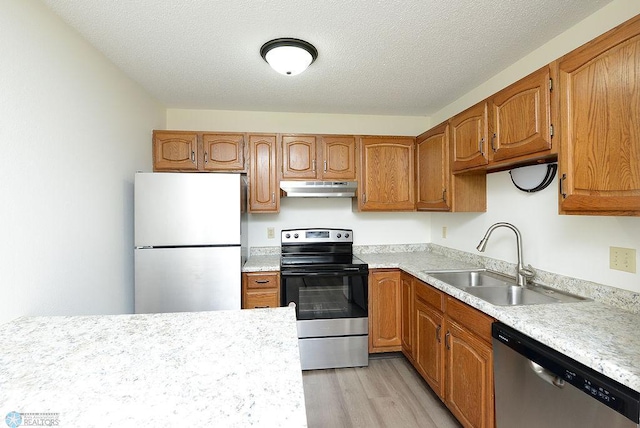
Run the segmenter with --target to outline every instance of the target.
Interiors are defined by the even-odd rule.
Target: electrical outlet
[[[636,249],[614,247],[610,247],[610,269],[614,269],[631,273],[636,273]]]
[[[267,238],[270,239],[274,239],[275,237],[275,229],[272,227],[268,227],[267,230]]]
[[[444,226],[442,228],[442,238],[446,239],[447,237],[447,228],[448,227]]]

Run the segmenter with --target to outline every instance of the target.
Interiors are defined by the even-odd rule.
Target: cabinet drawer
[[[279,279],[279,275],[276,273],[258,274],[250,273],[246,273],[246,288],[250,290],[253,289],[275,289],[277,290],[280,286]]]
[[[246,293],[245,297],[245,301],[243,307],[244,309],[263,308],[272,308],[279,307],[278,290],[272,291],[250,292]]]
[[[444,311],[444,294],[438,290],[427,284],[421,281],[417,281],[415,287],[415,291],[416,297],[440,311]]]
[[[455,320],[468,329],[476,333],[481,338],[491,344],[491,326],[494,320],[487,315],[451,297],[447,297],[446,304],[446,312],[449,317]]]

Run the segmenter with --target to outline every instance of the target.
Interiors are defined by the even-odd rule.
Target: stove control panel
[[[317,229],[292,229],[282,230],[281,235],[281,241],[283,244],[290,243],[333,243],[338,242],[353,243],[353,231],[349,229]]]

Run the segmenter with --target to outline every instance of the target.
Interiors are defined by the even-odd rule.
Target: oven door
[[[364,318],[368,316],[368,271],[350,270],[317,271],[313,272],[296,269],[292,271],[281,270],[281,306],[287,306],[293,302],[296,306],[297,320],[337,319],[344,318]]]

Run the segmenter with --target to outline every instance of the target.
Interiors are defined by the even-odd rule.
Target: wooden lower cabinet
[[[278,272],[258,272],[254,273],[242,273],[242,309],[267,308],[280,307],[280,278]]]
[[[443,358],[444,352],[443,333],[444,315],[418,298],[414,303],[415,317],[415,328],[416,332],[414,348],[414,366],[437,395],[442,399],[444,398],[444,390],[443,386],[445,371],[445,367]]]
[[[405,272],[401,272],[400,282],[401,304],[401,338],[402,352],[408,359],[413,360],[413,340],[415,327],[415,323],[413,322],[414,304],[413,277]]]
[[[369,353],[402,351],[401,331],[401,274],[399,270],[370,270],[369,277]]]
[[[495,427],[493,372],[493,361],[491,341],[491,328],[492,318],[413,277],[413,321],[412,358],[409,358],[416,369],[464,427],[491,428]]]
[[[493,370],[492,347],[480,339],[462,326],[447,318],[445,323],[446,327],[445,342],[446,351],[445,404],[464,427],[494,427]]]

